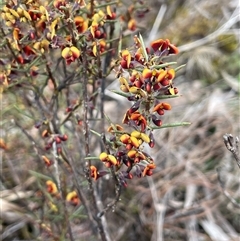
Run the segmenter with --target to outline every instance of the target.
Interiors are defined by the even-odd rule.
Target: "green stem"
[[[187,126],[191,124],[190,122],[182,122],[178,123],[174,123],[164,124],[163,125],[159,127],[155,126],[153,127],[149,127],[153,130],[161,129],[165,128],[176,127],[183,126]]]

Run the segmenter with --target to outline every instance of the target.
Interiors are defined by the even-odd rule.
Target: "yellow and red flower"
[[[79,32],[77,33],[84,33],[88,28],[88,21],[84,19],[84,18],[80,16],[76,16],[74,19],[74,22],[76,26],[77,31]]]
[[[126,133],[122,135],[121,134],[120,140],[122,143],[126,145],[126,149],[130,150],[134,147],[137,148],[144,142],[149,143],[150,141],[150,139],[145,133],[137,131],[132,131],[130,135]]]
[[[123,50],[120,55],[121,55],[121,59],[122,58],[120,65],[121,63],[122,68],[128,69],[130,67],[131,59],[131,55],[129,51],[127,50]]]
[[[112,11],[111,7],[109,5],[106,7],[107,15],[107,19],[112,20],[114,20],[116,17],[116,13]]]
[[[138,111],[134,112],[135,113],[130,113],[128,110],[124,117],[123,122],[124,124],[128,124],[130,120],[133,120],[134,121],[136,125],[141,126],[141,131],[144,132],[146,128],[147,124],[147,121],[145,117]]]
[[[140,144],[138,139],[135,137],[128,134],[124,134],[120,137],[120,141],[124,144],[126,145],[126,149],[131,150],[133,147],[138,148]]]
[[[143,72],[142,73],[143,78],[146,79],[150,79],[152,77],[153,73],[152,74],[153,71],[147,68],[144,68]]]
[[[46,166],[48,167],[52,165],[53,163],[53,161],[46,157],[47,156],[42,155],[42,158],[45,163]]]
[[[158,52],[163,53],[164,51],[166,55],[171,54],[178,54],[179,51],[177,47],[170,43],[170,42],[167,38],[166,40],[160,39],[159,39],[157,40],[152,42],[151,45],[151,46],[154,51],[154,52]]]
[[[131,136],[135,137],[139,140],[140,144],[143,142],[149,143],[150,141],[150,139],[148,135],[142,132],[140,132],[135,130],[131,132]]]
[[[49,51],[49,47],[50,43],[47,39],[43,39],[43,40],[39,42],[35,42],[33,46],[33,49],[38,50],[42,53],[46,52],[44,51]]]
[[[68,193],[66,197],[66,201],[67,201],[73,205],[76,206],[80,204],[80,200],[76,191],[71,191],[73,192]]]
[[[164,110],[171,110],[171,105],[167,103],[161,102],[162,103],[158,103],[158,104],[154,106],[153,112],[156,112],[160,115],[164,115]]]
[[[158,82],[160,82],[162,86],[166,86],[172,83],[173,78],[174,80],[175,75],[175,71],[174,69],[170,69],[166,70],[161,69],[159,72],[157,79]]]
[[[129,85],[127,79],[123,77],[120,77],[119,79],[120,85],[120,89],[124,92],[129,92]]]
[[[133,149],[131,149],[127,154],[128,157],[134,160],[134,163],[138,163],[142,160],[145,160],[146,158],[146,156],[141,152],[137,150]]]
[[[135,31],[136,29],[136,20],[132,18],[132,20],[131,18],[128,22],[128,29],[132,31]]]
[[[142,173],[142,175],[143,177],[147,175],[147,176],[151,176],[153,174],[152,169],[155,169],[156,167],[157,166],[153,163],[151,163],[147,165],[144,169]]]
[[[99,178],[99,174],[98,170],[95,166],[91,165],[90,168],[90,176],[95,180],[97,180]]]
[[[116,131],[123,131],[124,128],[121,126],[117,124],[114,126],[111,125],[107,130],[108,132],[113,133]]]
[[[99,155],[99,159],[107,166],[105,167],[111,167],[112,165],[116,166],[118,163],[117,159],[115,158],[116,157],[110,154],[105,153],[107,152],[103,152]]]
[[[93,56],[97,56],[98,52],[98,50],[100,54],[104,52],[106,47],[106,41],[102,39],[103,40],[97,41],[99,42],[94,42],[93,45],[92,52]]]
[[[57,194],[58,192],[57,186],[56,185],[53,181],[49,180],[47,182],[46,180],[47,191],[48,193],[53,194]]]
[[[73,62],[78,58],[80,57],[80,50],[75,47],[76,46],[72,46],[70,47],[65,47],[62,51],[62,56],[66,61],[67,65],[71,64]]]

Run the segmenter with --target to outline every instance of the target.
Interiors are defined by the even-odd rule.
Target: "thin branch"
[[[217,168],[217,173],[218,181],[222,189],[224,194],[229,200],[236,208],[240,208],[240,203],[237,202],[229,193],[225,188],[225,186],[220,174],[220,170],[221,169]]]
[[[88,79],[89,78],[88,73],[88,60],[86,55],[87,49],[86,51],[86,46],[82,46],[82,53],[83,53],[82,57],[83,71],[83,78],[84,84],[83,82],[84,106],[83,117],[84,129],[85,149],[85,156],[87,157],[90,155],[89,138],[90,129],[89,131],[88,111],[88,103],[89,101],[87,89]],[[93,214],[97,216],[98,210],[96,199],[94,193],[92,181],[90,174],[90,172],[91,160],[89,159],[85,161],[86,176],[88,183],[90,195],[92,203]],[[106,235],[104,230],[103,227],[101,219],[95,216],[95,220],[97,223],[98,228],[100,236],[102,241],[107,241]]]
[[[115,207],[118,202],[119,202],[121,194],[121,186],[119,178],[114,173],[114,177],[117,181],[116,188],[115,186],[115,191],[116,195],[114,201],[108,204],[107,205],[102,211],[98,213],[97,217],[100,218],[105,214],[111,209],[114,210]],[[113,172],[112,173],[113,175]]]
[[[230,152],[232,152],[233,155],[236,161],[239,168],[240,168],[240,164],[239,147],[239,139],[240,138],[236,137],[234,142],[234,137],[230,134],[226,134],[224,135],[223,136],[223,140],[226,147]]]

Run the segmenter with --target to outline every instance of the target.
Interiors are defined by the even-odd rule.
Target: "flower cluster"
[[[114,20],[116,16],[109,5],[95,12],[91,12],[90,5],[88,5],[83,1],[78,1],[71,3],[65,0],[55,0],[52,7],[50,7],[43,5],[39,2],[27,1],[26,3],[16,7],[12,2],[7,3],[3,8],[2,17],[4,19],[6,26],[11,27],[12,31],[12,35],[9,39],[9,41],[17,53],[17,61],[22,64],[28,63],[41,54],[48,53],[50,49],[62,49],[62,57],[66,60],[66,64],[70,64],[80,57],[81,53],[80,49],[79,40],[84,40],[88,44],[87,49],[89,54],[95,56],[104,52],[106,48],[106,34],[104,28],[104,24],[109,20]],[[67,26],[67,30],[62,27]]]
[[[161,127],[163,124],[162,118],[166,111],[172,110],[169,103],[161,101],[161,99],[175,97],[179,90],[174,85],[173,80],[175,76],[175,69],[172,68],[170,63],[164,63],[162,58],[168,55],[178,53],[178,49],[168,40],[159,39],[151,43],[151,49],[146,48],[141,37],[134,36],[135,44],[133,48],[121,51],[117,75],[119,79],[120,86],[120,90],[114,92],[125,97],[128,101],[132,103],[130,108],[125,113],[122,123],[131,128],[131,132],[125,131],[123,127],[119,125],[111,125],[108,130],[111,134],[109,140],[112,148],[110,151],[101,153],[99,159],[104,163],[107,168],[114,168],[115,171],[121,183],[126,186],[126,179],[131,179],[135,176],[139,177],[143,177],[147,175],[152,175],[152,170],[157,167],[150,155],[144,151],[144,145],[149,145],[150,148],[154,147],[154,141],[153,130]],[[102,176],[93,165],[91,168],[91,176],[95,179]]]
[[[84,1],[79,1],[55,0],[52,5],[48,5],[39,1],[25,1],[21,4],[17,4],[13,1],[8,1],[6,5],[3,7],[1,15],[4,22],[8,41],[14,53],[14,58],[8,63],[0,61],[0,65],[10,65],[4,73],[0,76],[7,84],[12,81],[15,73],[9,69],[17,68],[19,64],[24,65],[32,63],[37,58],[42,55],[47,54],[51,51],[59,52],[59,48],[61,51],[61,56],[65,59],[67,66],[78,60],[81,61],[81,47],[86,46],[85,52],[91,57],[95,57],[101,55],[107,51],[109,47],[108,40],[109,34],[107,30],[108,26],[116,21],[117,13],[113,4],[106,4],[94,3],[94,9],[91,4]],[[121,21],[126,23],[130,30],[136,30],[136,21],[133,16],[136,11],[138,14],[141,10],[143,17],[147,10],[140,6],[132,6],[127,10],[129,18],[121,17]],[[31,76],[35,76],[39,73],[35,65],[31,65]]]
[[[140,18],[144,17],[148,10],[141,1],[135,4],[130,5],[126,12],[117,12],[119,3],[108,1],[90,1],[78,0],[74,1],[62,0],[55,0],[48,4],[48,1],[33,1],[7,1],[5,6],[3,6],[1,14],[3,26],[3,33],[5,37],[4,53],[9,53],[6,58],[0,58],[0,92],[2,92],[2,86],[7,88],[12,86],[23,87],[28,86],[36,91],[36,96],[40,95],[39,91],[44,89],[47,84],[42,83],[42,76],[48,76],[47,80],[53,84],[53,98],[50,100],[43,95],[42,101],[37,107],[46,105],[52,111],[53,103],[62,83],[56,79],[51,67],[54,61],[49,61],[49,56],[54,56],[54,60],[58,59],[63,61],[65,67],[76,64],[82,68],[83,58],[88,61],[91,65],[88,70],[89,79],[98,79],[97,67],[101,68],[100,57],[108,51],[113,51],[110,45],[115,37],[109,33],[114,31],[113,26],[119,17],[122,25],[132,31],[137,30],[137,24],[136,17]],[[116,125],[109,131],[116,140],[111,142],[120,150],[112,155],[107,152],[102,152],[99,158],[107,168],[115,167],[119,168],[124,162],[129,168],[136,165],[138,169],[139,175],[150,175],[151,171],[154,167],[151,160],[145,153],[141,151],[141,147],[144,142],[151,145],[152,141],[151,136],[145,133],[147,128],[147,120],[141,112],[130,109],[123,122],[127,124],[132,122],[141,127],[141,133],[134,132],[128,133],[123,131],[122,127]],[[57,130],[60,125],[53,127],[50,118],[48,120],[48,114],[43,113],[40,121],[36,123],[35,127],[40,130],[41,136],[45,141],[45,147],[43,151],[49,151],[53,148],[60,157],[64,155],[62,145],[69,138],[67,134],[62,134]],[[135,87],[122,77],[123,84],[127,83],[125,92],[134,93],[135,97],[139,95],[145,96],[145,92],[133,88]],[[96,180],[100,177],[106,175],[109,171],[99,171],[93,164],[90,168],[91,177]],[[132,67],[132,60],[128,50],[121,52],[122,60],[126,59],[125,67],[128,68]],[[45,152],[41,156],[44,164],[49,167],[53,164],[53,160]],[[48,192],[55,195],[58,192],[57,187],[53,182],[49,181],[47,185]],[[72,192],[66,198],[73,203],[78,203],[76,192]],[[75,109],[81,104],[77,103],[67,107],[66,112],[70,116]],[[129,178],[131,177],[130,168],[124,175]],[[46,112],[44,108],[41,108],[42,112]],[[142,162],[148,160],[146,164],[142,164]],[[80,117],[78,123],[82,122]],[[118,129],[119,133],[115,132]]]

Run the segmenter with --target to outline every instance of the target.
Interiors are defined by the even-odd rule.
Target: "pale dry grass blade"
[[[222,70],[221,73],[222,76],[226,82],[234,91],[239,92],[240,90],[240,84],[238,80],[226,72],[227,71]]]
[[[211,238],[212,241],[231,241],[231,239],[219,226],[212,222],[207,220],[202,220],[201,223],[204,229],[208,234]]]

